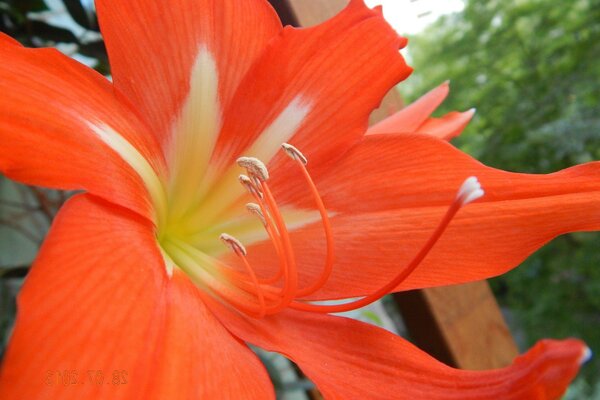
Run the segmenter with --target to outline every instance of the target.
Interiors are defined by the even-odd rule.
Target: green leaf
[[[107,54],[105,46],[103,40],[97,41],[79,45],[79,53],[85,56],[94,58],[100,61],[107,61]]]
[[[97,25],[93,13],[88,10],[84,8],[80,0],[63,0],[64,3],[69,13],[74,20],[81,26],[87,29],[93,30],[97,30]]]
[[[46,4],[44,0],[12,0],[8,1],[4,1],[0,2],[1,3],[6,3],[10,8],[14,8],[22,13],[33,12],[39,12],[48,10],[48,6]]]
[[[50,41],[60,43],[78,43],[77,37],[69,30],[64,28],[60,28],[49,24],[45,22],[36,20],[34,21],[30,21],[30,27],[34,36],[45,41]]]

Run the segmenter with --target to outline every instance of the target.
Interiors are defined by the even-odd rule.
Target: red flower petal
[[[222,395],[226,398],[273,398],[272,388],[264,368],[249,349],[228,333],[197,298],[197,289],[179,274],[168,280],[150,223],[136,215],[87,195],[79,195],[70,200],[60,212],[20,294],[17,321],[0,373],[0,399],[22,399],[55,398],[66,399],[162,399],[215,398]]]
[[[162,399],[274,399],[273,387],[264,366],[245,344],[232,336],[213,315],[200,298],[198,290],[183,273],[176,271],[166,290],[165,334],[160,339],[156,360],[152,370],[153,378],[148,394],[143,398]]]
[[[461,134],[474,115],[474,110],[470,110],[465,112],[451,112],[440,118],[428,118],[414,133],[424,134],[436,137],[447,141]]]
[[[501,369],[486,371],[468,371],[453,369],[439,362],[401,338],[379,328],[346,318],[289,311],[263,320],[251,320],[244,318],[213,302],[208,302],[211,308],[222,322],[236,335],[244,340],[268,350],[282,353],[297,363],[310,379],[314,381],[327,399],[441,399],[484,400],[495,399],[518,400],[543,400],[558,399],[576,374],[585,355],[586,347],[582,342],[572,339],[561,341],[542,340],[527,353],[517,358],[511,366]]]
[[[109,54],[115,86],[125,93],[139,111],[154,128],[153,132],[164,146],[168,143],[175,121],[180,115],[183,104],[189,94],[192,70],[201,49],[205,49],[214,59],[217,65],[219,101],[223,107],[229,103],[235,89],[251,64],[269,40],[281,30],[279,19],[269,4],[263,0],[234,1],[230,0],[173,0],[166,4],[159,2],[153,3],[143,0],[114,1],[98,0],[96,3],[101,27]]]
[[[153,350],[160,327],[151,325],[157,318],[160,295],[166,279],[161,256],[156,247],[150,223],[132,213],[85,195],[78,195],[67,202],[57,216],[49,234],[25,282],[18,299],[18,314],[15,328],[4,359],[0,376],[0,399],[18,399],[59,398],[63,399],[128,398],[139,392],[149,384],[152,377]],[[113,385],[113,371],[117,371],[118,384]]]
[[[331,220],[336,251],[333,273],[329,281],[314,298],[338,298],[365,295],[386,283],[408,263],[431,234],[466,177],[473,175],[478,177],[486,193],[483,198],[459,211],[444,235],[419,267],[397,290],[402,290],[480,280],[501,274],[516,266],[530,254],[556,236],[568,232],[600,229],[600,163],[590,163],[548,175],[532,175],[511,173],[486,167],[443,141],[419,135],[372,135],[347,153],[341,161],[324,173],[317,183],[328,209],[336,215]],[[291,234],[304,285],[314,282],[322,271],[325,255],[325,242],[320,224],[314,224]],[[259,269],[274,271],[277,264],[271,245],[263,243],[248,248],[249,258]],[[303,196],[291,179],[289,185],[278,189],[282,202],[295,202],[302,207],[312,207],[310,195]],[[270,274],[261,270],[259,274]]]
[[[84,189],[147,216],[152,211],[144,183],[138,174],[91,126],[101,129],[109,127],[133,146],[149,171],[154,175],[164,169],[164,162],[157,144],[151,140],[147,128],[136,119],[128,106],[118,99],[111,84],[101,75],[53,49],[26,49],[0,34],[0,92],[0,149],[0,171],[9,177],[26,183],[68,189]]]
[[[405,63],[398,51],[407,41],[399,37],[385,21],[380,12],[366,7],[361,0],[353,0],[339,15],[318,26],[302,29],[287,27],[277,39],[273,40],[246,75],[225,114],[223,128],[218,141],[214,159],[227,168],[239,154],[255,156],[267,163],[274,155],[282,142],[290,141],[304,152],[313,163],[323,163],[340,154],[363,135],[366,129],[369,115],[377,106],[386,92],[395,84],[408,76],[412,70]],[[261,141],[261,146],[250,147],[256,139]],[[274,161],[271,165],[275,171],[279,163]]]
[[[439,106],[447,96],[449,92],[449,82],[447,81],[433,89],[408,106],[369,128],[367,134],[391,133],[398,132],[415,132],[430,116]]]

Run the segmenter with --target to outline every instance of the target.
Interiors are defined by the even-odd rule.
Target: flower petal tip
[[[593,356],[593,352],[592,351],[589,347],[585,346],[583,350],[582,354],[579,360],[580,365],[582,365],[586,363],[591,360]]]

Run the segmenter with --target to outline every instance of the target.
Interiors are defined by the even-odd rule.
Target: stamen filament
[[[277,233],[273,228],[273,219],[267,211],[264,203],[261,198],[255,197],[257,201],[263,216],[264,220],[264,225],[269,237],[275,248],[277,255],[279,259],[279,268],[277,272],[272,276],[268,278],[262,278],[258,280],[262,283],[271,284],[277,282],[284,274],[285,265],[287,261],[284,255],[282,243]]]
[[[260,318],[264,317],[266,312],[266,308],[263,289],[262,290],[253,268],[250,265],[246,257],[246,250],[237,239],[225,234],[222,234],[221,237],[226,243],[230,245],[235,253],[242,261],[250,278],[254,286],[255,292],[257,296],[259,301],[260,309],[258,317]]]
[[[325,264],[324,268],[318,280],[308,287],[300,289],[297,295],[301,297],[307,296],[317,291],[326,283],[330,276],[334,265],[334,246],[332,230],[328,215],[321,197],[306,167],[307,159],[299,150],[290,144],[284,143],[282,146],[287,155],[299,165],[305,180],[311,191],[322,221],[325,236],[327,249]]]
[[[278,311],[282,310],[289,305],[296,296],[298,285],[298,281],[297,270],[292,247],[288,232],[284,221],[275,201],[268,185],[264,180],[260,182],[264,196],[264,200],[269,209],[268,209],[274,220],[281,239],[283,252],[285,256],[286,262],[284,268],[284,279],[283,296]]]
[[[302,311],[321,313],[335,313],[355,310],[376,301],[391,292],[409,277],[433,249],[461,207],[481,197],[484,193],[477,178],[471,176],[465,180],[439,223],[408,265],[397,273],[390,281],[364,297],[343,304],[325,305],[313,304],[301,299],[311,295],[323,287],[332,275],[335,259],[335,247],[331,222],[322,198],[306,166],[307,158],[293,146],[285,143],[281,146],[288,156],[298,164],[313,197],[321,219],[326,242],[326,255],[323,269],[317,279],[307,287],[299,288],[298,270],[288,229],[268,184],[269,172],[261,161],[252,157],[240,157],[237,161],[240,166],[246,169],[248,175],[240,175],[239,180],[257,202],[246,204],[247,209],[260,219],[276,252],[280,267],[274,275],[266,278],[259,278],[248,260],[245,246],[234,237],[227,234],[221,234],[221,238],[241,260],[244,270],[233,267],[215,258],[184,241],[169,237],[163,245],[167,253],[190,278],[213,296],[252,317],[260,318],[283,311],[287,307]],[[272,285],[284,278],[282,282],[274,286]]]
[[[237,309],[252,317],[263,318],[267,311],[263,296],[263,303],[260,302],[260,290],[256,293],[240,291],[238,286],[233,284],[228,280],[220,276],[219,272],[226,272],[223,270],[217,271],[214,265],[211,257],[180,241],[170,239],[163,244],[177,264],[192,280],[204,290],[210,291],[215,297],[220,298],[231,304]],[[235,294],[246,296],[254,295],[259,297],[259,305],[255,305],[250,297],[243,300],[237,298]],[[202,266],[198,265],[202,262]]]
[[[378,300],[390,292],[407,278],[420,264],[429,253],[442,235],[449,224],[460,208],[465,204],[464,199],[470,196],[467,194],[466,196],[461,193],[453,202],[445,214],[440,223],[424,245],[408,265],[408,266],[401,271],[389,282],[372,293],[360,299],[348,303],[332,305],[318,305],[295,301],[289,307],[294,309],[318,313],[334,313],[351,311],[365,306],[373,302]],[[481,190],[480,186],[472,189],[475,190]]]

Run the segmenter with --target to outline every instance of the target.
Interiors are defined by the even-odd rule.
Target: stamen
[[[251,177],[256,177],[261,181],[265,181],[269,179],[269,174],[267,169],[264,163],[256,158],[252,157],[241,157],[237,159],[237,164],[241,167],[246,169],[249,173]]]
[[[286,154],[291,158],[296,161],[300,161],[303,165],[307,165],[308,161],[306,157],[297,148],[292,145],[287,143],[284,143],[281,145]]]
[[[264,317],[266,310],[266,306],[265,302],[264,293],[262,289],[254,271],[251,267],[246,257],[247,253],[246,249],[241,243],[241,242],[232,236],[225,233],[220,234],[220,239],[225,243],[232,248],[232,249],[242,260],[247,272],[250,277],[255,289],[259,302],[260,310],[258,315],[258,319]]]
[[[464,181],[456,196],[457,200],[461,202],[461,206],[463,206],[478,199],[484,195],[484,192],[477,178],[473,176],[471,176]]]
[[[296,296],[298,280],[297,270],[293,251],[287,228],[267,183],[261,181],[262,190],[265,195],[265,204],[269,207],[269,211],[273,218],[280,236],[282,251],[286,261],[284,268],[284,285],[282,291],[282,297],[280,305],[276,308],[276,312],[281,311],[291,303]]]
[[[282,241],[281,240],[274,228],[274,222],[267,210],[265,203],[262,198],[255,197],[259,204],[251,203],[247,204],[247,208],[251,204],[253,204],[252,208],[258,207],[258,210],[264,219],[264,225],[271,241],[276,251],[279,261],[279,269],[274,275],[268,278],[259,279],[261,283],[271,284],[276,282],[283,276],[287,261],[284,253]]]
[[[243,245],[239,240],[232,236],[226,233],[222,233],[219,238],[227,245],[236,253],[240,253],[244,255],[244,256],[247,255],[247,251]]]
[[[332,229],[327,212],[320,195],[306,167],[308,160],[297,148],[287,143],[283,143],[282,148],[290,158],[298,163],[300,167],[306,182],[311,190],[315,202],[319,211],[323,226],[324,232],[326,238],[327,250],[325,264],[324,268],[318,280],[310,286],[299,290],[297,296],[302,297],[307,296],[317,291],[326,283],[330,276],[333,268],[334,260],[334,247]]]
[[[463,184],[458,192],[455,200],[450,206],[439,224],[425,244],[411,261],[406,268],[399,272],[396,277],[373,293],[358,300],[347,303],[335,305],[318,305],[294,301],[289,307],[299,310],[322,313],[333,313],[351,311],[360,308],[380,299],[400,284],[417,268],[440,238],[451,221],[461,207],[482,196],[483,192],[476,177],[469,177]]]
[[[253,317],[258,317],[261,313],[260,307],[251,303],[252,295],[244,292],[237,291],[231,282],[219,279],[210,266],[211,262],[205,259],[201,260],[197,256],[203,256],[203,253],[183,243],[169,239],[165,244],[168,250],[169,254],[173,255],[174,259],[179,267],[198,285],[204,290],[221,299],[231,304],[242,312]]]
[[[261,221],[266,228],[267,224],[267,221],[259,205],[255,203],[247,203],[246,206],[247,210],[251,213],[257,216]]]
[[[263,195],[262,192],[258,186],[254,184],[254,183],[248,176],[241,174],[238,179],[244,188],[252,195],[261,199],[262,199]]]
[[[283,245],[277,233],[274,228],[275,226],[271,217],[267,210],[263,196],[262,189],[259,182],[255,184],[250,178],[245,175],[240,175],[239,180],[246,188],[259,204],[251,203],[247,204],[247,207],[250,212],[257,214],[263,223],[266,229],[270,239],[274,246],[280,261],[280,267],[277,273],[269,278],[265,278],[258,280],[262,283],[271,284],[277,282],[283,275],[286,268],[286,258],[284,254]],[[250,204],[254,204],[253,205],[249,207]]]
[[[297,162],[311,191],[320,214],[326,239],[327,251],[324,269],[316,282],[305,288],[298,289],[298,272],[290,237],[284,220],[267,182],[269,176],[266,166],[258,159],[251,157],[241,157],[237,161],[240,166],[247,169],[248,175],[239,175],[240,183],[255,197],[256,203],[246,203],[247,210],[258,217],[264,226],[279,258],[280,269],[275,276],[259,280],[246,257],[247,253],[242,243],[232,236],[225,233],[221,234],[220,239],[232,249],[241,260],[246,270],[245,273],[232,268],[220,267],[223,273],[231,278],[239,293],[226,287],[219,287],[220,281],[212,281],[210,287],[233,306],[250,315],[259,317],[280,312],[287,307],[303,311],[322,313],[332,313],[350,311],[364,306],[378,300],[393,290],[412,274],[434,247],[460,208],[482,197],[484,192],[477,178],[472,176],[465,180],[457,192],[456,197],[431,235],[407,266],[397,273],[395,277],[374,292],[354,301],[343,304],[331,305],[316,305],[298,299],[310,295],[324,286],[331,274],[334,262],[334,244],[331,223],[322,199],[306,167],[307,159],[299,150],[290,144],[284,143],[281,147],[291,159]],[[282,286],[270,286],[283,276]],[[240,295],[246,297],[247,304],[240,299]]]
[[[244,254],[237,253],[240,258],[241,258],[254,286],[259,302],[260,309],[259,313],[258,318],[264,317],[266,313],[266,309],[265,296],[263,291],[257,278],[255,273]]]

